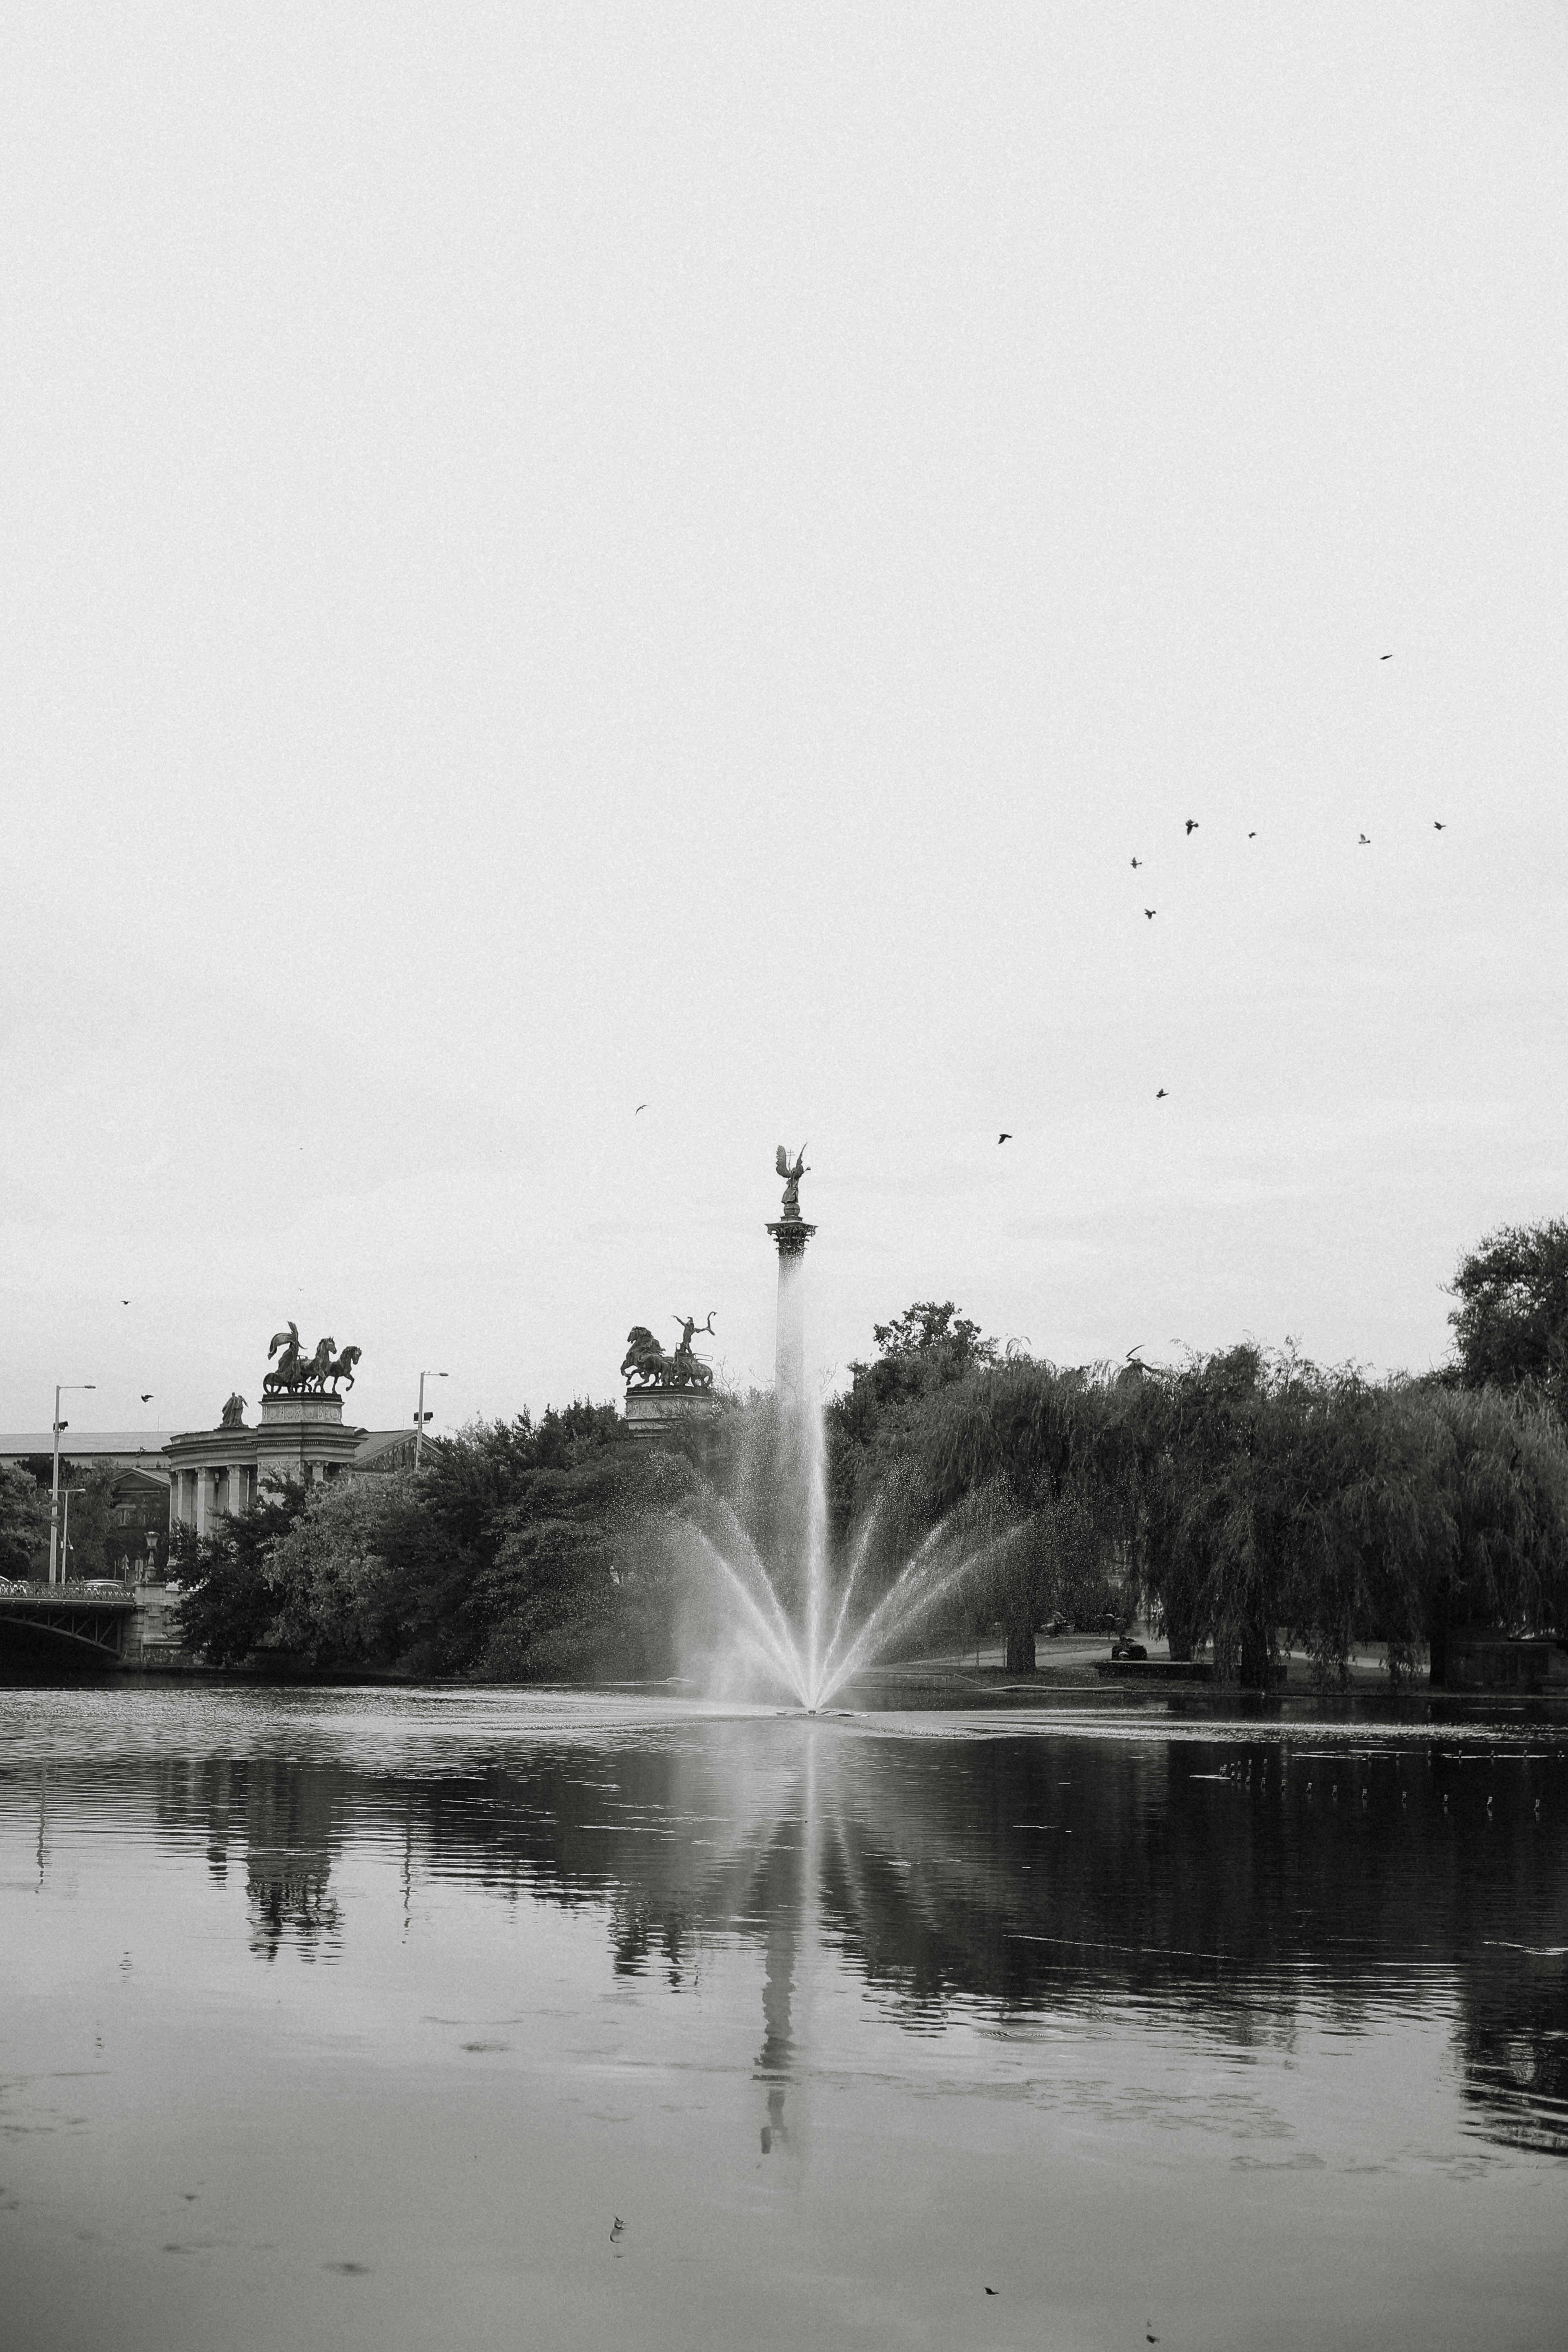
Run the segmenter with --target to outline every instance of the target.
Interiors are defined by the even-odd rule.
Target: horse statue
[[[627,1352],[620,1369],[630,1385],[672,1389],[694,1388],[703,1390],[712,1387],[712,1370],[695,1356],[690,1344],[692,1333],[698,1328],[712,1328],[710,1314],[706,1326],[697,1327],[692,1318],[676,1318],[683,1323],[683,1339],[674,1352],[666,1352],[647,1327],[635,1326],[628,1334]]]
[[[341,1355],[332,1359],[328,1367],[326,1376],[331,1382],[333,1394],[337,1394],[339,1381],[345,1379],[351,1391],[354,1383],[354,1368],[363,1352],[358,1346],[346,1346]]]
[[[675,1358],[662,1350],[654,1334],[646,1326],[634,1326],[627,1335],[627,1352],[619,1370],[629,1383],[646,1387],[673,1385],[671,1376],[675,1370]]]
[[[297,1324],[290,1321],[285,1329],[274,1334],[268,1349],[268,1360],[281,1350],[277,1366],[264,1377],[262,1384],[264,1395],[295,1391],[303,1385],[302,1367],[305,1360]]]
[[[317,1393],[324,1393],[325,1384],[331,1373],[336,1345],[334,1338],[327,1337],[320,1340],[314,1352],[304,1363],[300,1383],[302,1389],[312,1390]]]

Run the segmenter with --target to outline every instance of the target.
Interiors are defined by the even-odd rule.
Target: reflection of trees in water
[[[1289,2042],[1304,2008],[1353,2032],[1387,2012],[1457,1996],[1465,2095],[1489,2134],[1568,2153],[1568,1767],[1561,1758],[1463,1760],[1439,1748],[1367,1753],[1247,1744],[1094,1741],[1042,1734],[968,1741],[868,1737],[826,1723],[748,1721],[701,1726],[674,1740],[587,1753],[524,1748],[465,1779],[369,1780],[335,1766],[265,1761],[161,1768],[159,1811],[184,1837],[199,1824],[216,1874],[235,1837],[245,1839],[254,1948],[270,1957],[290,1937],[301,1954],[333,1949],[338,1916],[327,1884],[341,1818],[407,1814],[411,1872],[477,1884],[503,1897],[603,1907],[618,1974],[659,1970],[675,1991],[692,1982],[707,1939],[751,1940],[764,1957],[763,2021],[757,2066],[776,2135],[795,2048],[790,2011],[801,1952],[818,1938],[837,1947],[906,2025],[937,2022],[957,2003],[981,2002],[1006,2016],[1148,2007],[1234,2044]]]
[[[339,1906],[329,1887],[337,1818],[353,1777],[338,1767],[302,1766],[282,1759],[166,1759],[157,1769],[156,1803],[160,1824],[185,1834],[197,1820],[205,1829],[206,1862],[215,1884],[226,1884],[230,1844],[239,1841],[246,1868],[251,1949],[270,1961],[289,1940],[303,1958],[336,1958],[340,1924]]]

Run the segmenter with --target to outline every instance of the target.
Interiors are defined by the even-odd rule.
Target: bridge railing
[[[22,1601],[40,1601],[57,1605],[68,1602],[85,1606],[135,1607],[138,1589],[114,1580],[79,1580],[53,1584],[41,1580],[0,1578],[0,1605],[14,1605]]]

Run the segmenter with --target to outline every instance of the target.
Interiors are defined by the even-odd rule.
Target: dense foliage
[[[1568,1444],[1555,1417],[1533,1394],[1453,1391],[1435,1382],[1370,1382],[1353,1370],[1323,1370],[1289,1351],[1270,1355],[1247,1345],[1193,1360],[1181,1371],[1068,1370],[1031,1361],[991,1367],[931,1393],[898,1433],[906,1520],[928,1523],[981,1496],[1017,1538],[974,1598],[1003,1622],[1013,1664],[1031,1664],[1033,1628],[1057,1611],[1083,1620],[1105,1593],[1126,1618],[1140,1608],[1162,1625],[1178,1658],[1209,1643],[1220,1675],[1259,1687],[1274,1676],[1282,1643],[1307,1649],[1325,1681],[1342,1675],[1355,1643],[1385,1642],[1394,1671],[1407,1670],[1426,1644],[1440,1679],[1452,1631],[1483,1624],[1527,1633],[1568,1625]]]
[[[49,1454],[26,1456],[14,1466],[0,1468],[0,1577],[37,1580],[47,1574],[53,1465]],[[106,1538],[110,1526],[115,1473],[111,1467],[74,1463],[62,1455],[59,1467],[63,1532],[69,1541],[68,1573],[74,1579],[99,1577],[107,1572]],[[64,1500],[68,1491],[68,1521]]]
[[[26,1468],[4,1467],[0,1469],[0,1577],[27,1580],[41,1574],[48,1554],[49,1497]]]
[[[641,1453],[623,1444],[615,1409],[581,1402],[509,1423],[479,1423],[428,1449],[420,1471],[342,1477],[311,1489],[275,1491],[199,1542],[185,1536],[175,1567],[189,1584],[182,1612],[186,1641],[215,1664],[257,1655],[316,1668],[394,1668],[411,1675],[507,1678],[658,1674],[670,1671],[675,1612],[666,1526],[689,1489],[691,1469],[679,1454]]]
[[[1000,1625],[1014,1669],[1034,1665],[1036,1629],[1054,1619],[1110,1626],[1146,1615],[1180,1659],[1209,1646],[1220,1675],[1266,1686],[1286,1645],[1307,1650],[1324,1683],[1342,1675],[1357,1643],[1381,1642],[1396,1675],[1427,1656],[1440,1681],[1453,1634],[1467,1628],[1568,1632],[1568,1441],[1560,1412],[1568,1358],[1568,1225],[1493,1234],[1459,1268],[1453,1374],[1383,1381],[1247,1345],[1194,1358],[1177,1371],[1011,1360],[950,1302],[921,1301],[874,1331],[876,1348],[825,1415],[830,1541],[839,1559],[856,1555],[861,1603],[873,1605],[920,1544],[944,1540],[965,1565],[910,1635],[919,1643]],[[805,1547],[790,1432],[765,1400],[729,1410],[689,1454],[628,1443],[616,1410],[585,1402],[469,1429],[428,1449],[421,1471],[344,1477],[318,1489],[277,1491],[201,1542],[182,1538],[186,1639],[216,1664],[269,1653],[310,1666],[510,1679],[664,1675],[719,1622],[700,1595],[703,1528],[739,1521],[787,1601]],[[0,1486],[0,1564],[37,1543],[37,1495],[14,1478]]]
[[[1513,1391],[1527,1386],[1535,1390],[1562,1414],[1568,1409],[1568,1222],[1552,1219],[1531,1227],[1505,1227],[1487,1237],[1462,1260],[1450,1288],[1460,1303],[1448,1318],[1454,1329],[1458,1374],[1464,1386]]]

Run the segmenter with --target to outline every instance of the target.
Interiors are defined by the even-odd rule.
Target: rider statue
[[[635,1326],[628,1335],[627,1353],[620,1369],[631,1385],[666,1389],[711,1389],[713,1376],[710,1369],[696,1353],[692,1343],[696,1333],[713,1331],[712,1310],[700,1326],[693,1316],[674,1316],[682,1327],[682,1336],[674,1351],[666,1352],[647,1327]]]
[[[347,1347],[338,1355],[334,1339],[324,1337],[311,1352],[301,1342],[297,1324],[291,1320],[284,1329],[274,1334],[268,1349],[269,1362],[275,1355],[278,1362],[263,1378],[263,1396],[273,1396],[280,1392],[325,1394],[330,1381],[335,1396],[340,1381],[346,1380],[351,1390],[354,1383],[354,1369],[363,1352],[357,1346]]]

